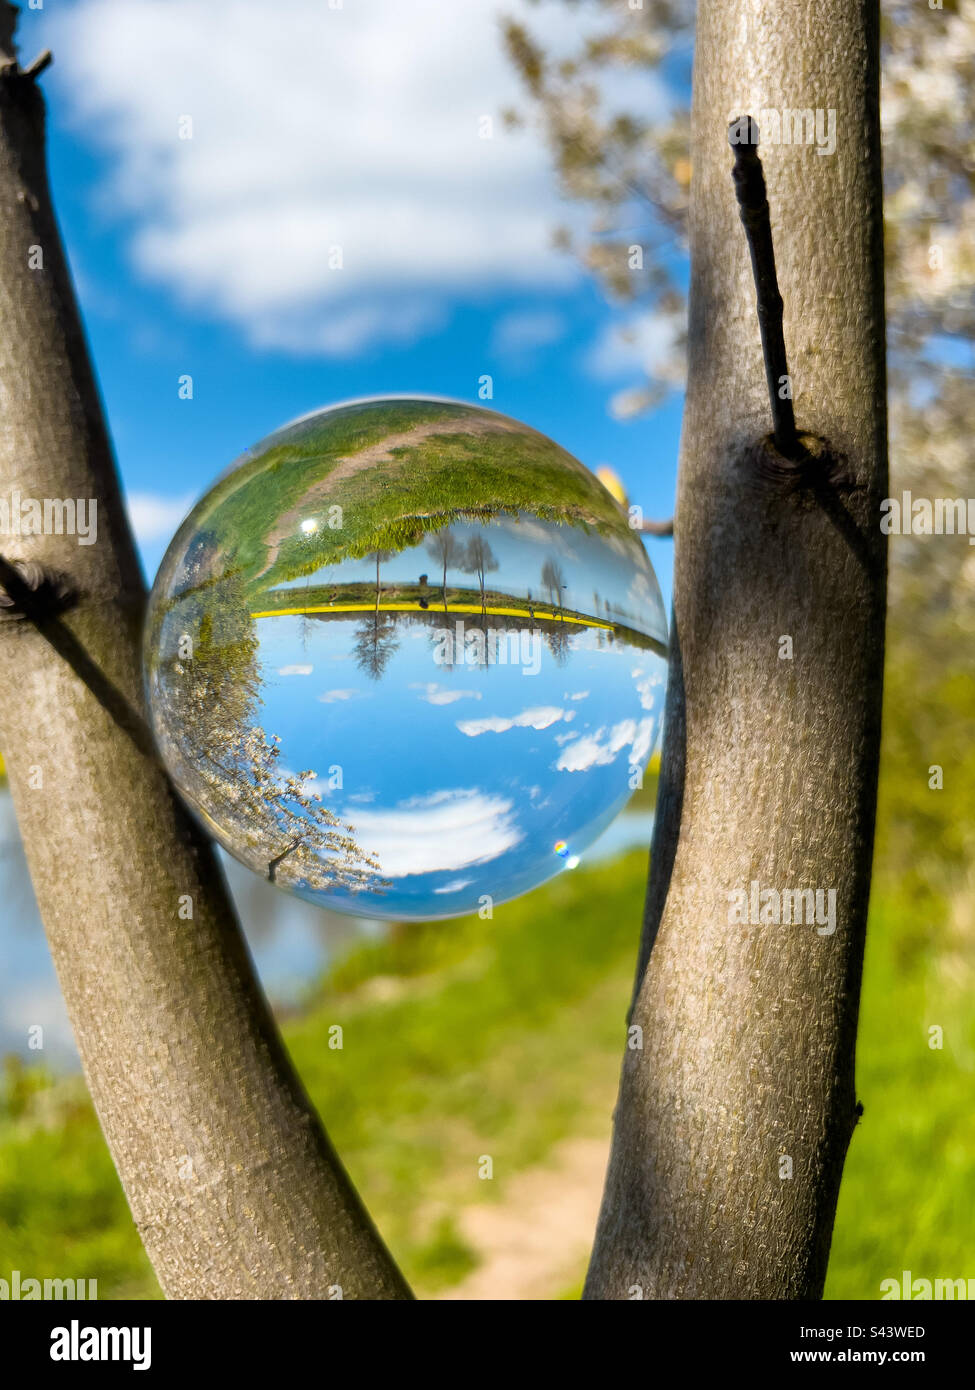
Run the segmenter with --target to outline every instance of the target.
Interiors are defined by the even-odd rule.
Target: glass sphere
[[[655,743],[665,684],[666,620],[652,566],[618,502],[588,470],[548,438],[505,415],[454,401],[392,398],[341,405],[293,421],[246,452],[194,508],[171,543],[153,586],[146,627],[145,672],[153,730],[170,775],[191,809],[230,854],[274,883],[323,906],[364,916],[409,920],[454,916],[511,899],[575,864],[631,796]]]

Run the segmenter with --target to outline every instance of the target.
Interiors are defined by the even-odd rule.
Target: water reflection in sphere
[[[391,399],[354,403],[315,413],[281,429],[247,452],[196,506],[172,542],[153,587],[146,630],[146,678],[154,732],[172,777],[190,807],[232,855],[279,886],[338,910],[402,920],[452,916],[504,902],[571,867],[626,803],[655,743],[664,693],[666,622],[653,569],[619,505],[589,472],[555,443],[512,419],[470,405],[433,400]]]

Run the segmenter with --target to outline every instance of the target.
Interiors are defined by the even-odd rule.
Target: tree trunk
[[[700,0],[694,77],[689,376],[675,523],[674,623],[662,769],[642,946],[630,1023],[636,1027],[625,1053],[610,1166],[586,1293],[589,1298],[815,1299],[821,1296],[844,1157],[856,1120],[853,1064],[876,798],[886,576],[878,505],[887,490],[877,0]],[[752,278],[730,173],[727,123],[739,115],[809,107],[836,110],[836,153],[819,153],[814,145],[763,144],[798,428],[822,439],[806,488],[764,442],[770,424]],[[755,882],[763,889],[835,889],[836,927],[735,922],[730,894]]]
[[[69,534],[3,538],[6,557],[29,558],[67,576],[80,599],[57,627],[59,652],[81,648],[102,672],[101,702],[45,636],[28,620],[0,622],[0,737],[37,898],[96,1109],[143,1241],[165,1292],[172,1298],[273,1298],[408,1297],[408,1291],[346,1175],[291,1066],[258,985],[209,842],[184,813],[160,767],[132,735],[143,709],[139,646],[144,590],[47,186],[44,156],[43,103],[33,79],[13,64],[12,7],[2,3],[0,14],[0,180],[0,378],[4,419],[0,443],[0,488],[8,496],[97,499],[97,544],[81,545]],[[127,732],[118,710],[127,702],[136,711]]]

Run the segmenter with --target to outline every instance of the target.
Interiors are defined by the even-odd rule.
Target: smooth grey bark
[[[97,543],[82,547],[70,534],[2,538],[4,556],[35,561],[68,577],[80,600],[45,637],[29,620],[0,620],[0,737],[35,890],[95,1106],[138,1228],[164,1290],[171,1299],[294,1298],[408,1298],[409,1291],[368,1217],[292,1068],[252,969],[212,848],[179,805],[162,770],[132,731],[140,722],[143,701],[139,644],[144,590],[48,190],[44,154],[43,102],[33,80],[14,64],[12,6],[1,4],[0,14],[0,333],[0,492],[34,498],[97,499]],[[75,652],[100,668],[103,700],[98,700],[63,654]],[[40,248],[44,267],[30,268],[31,248]],[[193,920],[180,920],[179,907],[191,900]]]
[[[876,799],[885,604],[885,549],[877,510],[887,488],[877,0],[700,0],[693,91],[689,374],[676,509],[673,650],[651,872],[631,1023],[642,1030],[642,1047],[625,1051],[607,1183],[585,1296],[589,1298],[813,1299],[821,1296],[844,1156],[857,1119],[853,1065]],[[836,153],[819,155],[814,145],[763,145],[798,426],[822,441],[804,487],[767,445],[769,411],[748,253],[730,175],[729,120],[781,109],[836,109]],[[815,925],[740,925],[731,921],[729,893],[759,888],[836,890],[836,932],[819,936]],[[783,636],[792,637],[793,659],[779,659]]]

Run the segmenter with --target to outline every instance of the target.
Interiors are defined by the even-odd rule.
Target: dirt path
[[[293,535],[303,516],[309,512],[322,494],[331,492],[334,485],[380,462],[397,462],[391,451],[414,445],[428,437],[444,434],[478,434],[516,432],[515,426],[496,421],[485,421],[472,417],[466,421],[460,418],[426,422],[398,434],[392,434],[352,455],[340,457],[327,475],[309,488],[295,506],[281,516],[274,528],[265,539],[268,546],[267,559],[259,575],[267,573],[276,562],[283,542]]]
[[[501,1203],[481,1203],[462,1209],[457,1218],[458,1233],[480,1254],[482,1262],[469,1277],[440,1296],[445,1300],[553,1300],[577,1283],[583,1273],[593,1239],[609,1151],[609,1136],[604,1139],[575,1138],[556,1147],[550,1163],[524,1172],[512,1180]]]

